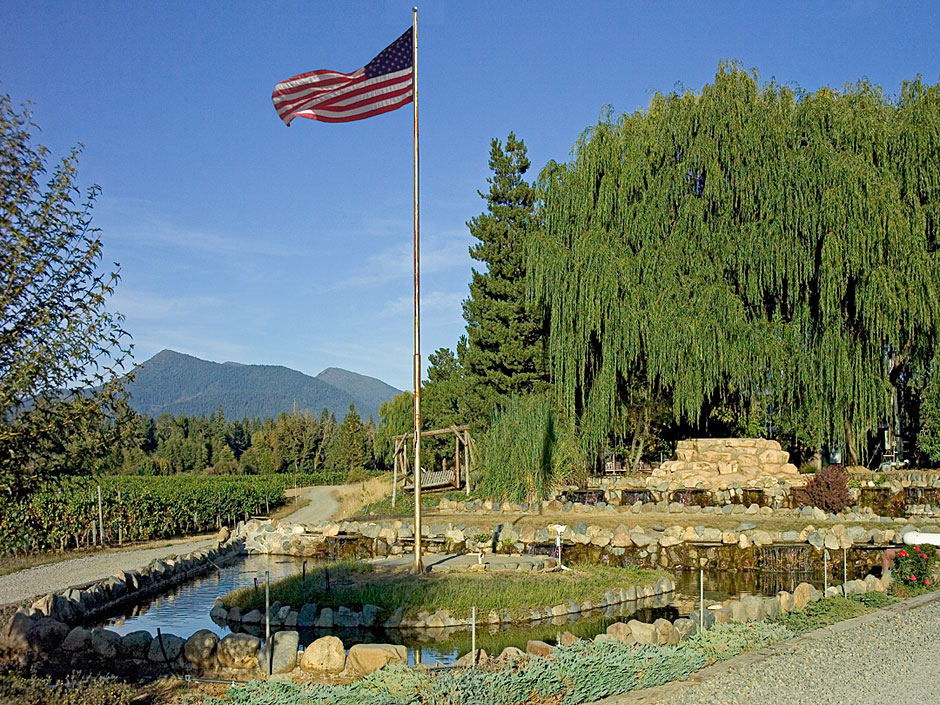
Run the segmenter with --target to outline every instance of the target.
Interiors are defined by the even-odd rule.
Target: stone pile
[[[758,489],[769,487],[802,487],[807,480],[789,460],[789,454],[783,450],[777,441],[757,438],[728,438],[724,439],[694,439],[679,441],[676,448],[677,460],[665,462],[652,472],[651,480],[663,479],[676,489],[726,489],[732,484]]]

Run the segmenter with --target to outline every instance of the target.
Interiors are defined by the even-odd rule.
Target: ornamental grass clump
[[[936,579],[935,571],[938,560],[938,551],[935,547],[927,545],[923,548],[914,544],[910,549],[904,548],[895,555],[893,571],[895,591],[903,593],[901,596],[920,593],[934,588]]]

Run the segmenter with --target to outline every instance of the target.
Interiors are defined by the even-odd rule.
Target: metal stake
[[[824,549],[824,589],[823,593],[824,598],[828,589],[828,571],[829,553],[829,549]]]
[[[700,631],[704,631],[704,565],[700,569],[700,609],[699,607],[700,615]]]
[[[105,548],[104,530],[101,487],[99,483],[97,487],[98,508],[99,526],[99,535],[101,547]]]
[[[847,596],[847,586],[846,588],[848,578],[847,577],[847,548],[843,548],[843,597]]]
[[[475,664],[477,659],[476,650],[476,608],[474,605],[471,612],[471,661]]]
[[[270,572],[265,570],[265,643],[268,649],[268,667],[267,674],[271,675],[273,668],[273,645],[271,641],[270,626],[270,597],[269,593],[270,585]]]

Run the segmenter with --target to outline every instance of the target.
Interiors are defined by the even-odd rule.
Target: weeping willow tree
[[[733,403],[746,413],[773,410],[777,423],[788,423],[812,443],[846,443],[851,460],[869,431],[891,414],[891,390],[901,368],[923,367],[933,355],[940,318],[940,87],[913,80],[893,99],[868,82],[807,93],[774,83],[765,84],[736,64],[724,64],[703,91],[655,95],[646,111],[617,116],[608,113],[578,139],[568,164],[549,163],[540,175],[545,226],[530,251],[530,289],[550,317],[550,352],[557,391],[566,408],[577,415],[586,442],[601,445],[624,418],[625,401],[638,394],[669,401],[675,419],[694,422],[717,405]]]

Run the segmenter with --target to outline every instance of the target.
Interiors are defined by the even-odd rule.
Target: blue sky
[[[0,10],[0,89],[18,103],[31,101],[42,142],[59,158],[76,142],[85,144],[80,166],[81,183],[102,185],[93,220],[103,231],[107,260],[120,262],[123,279],[111,305],[126,315],[138,362],[167,347],[215,361],[281,364],[312,374],[333,365],[382,378],[401,389],[411,387],[411,108],[357,122],[331,125],[297,119],[289,130],[278,120],[269,96],[277,81],[317,67],[350,71],[362,66],[410,25],[412,2],[381,2],[6,2]],[[811,89],[868,78],[892,93],[917,74],[934,83],[940,76],[940,3],[591,2],[421,2],[419,12],[419,77],[422,172],[422,355],[455,343],[463,328],[460,302],[466,297],[471,268],[466,221],[482,211],[490,139],[515,131],[528,145],[533,177],[549,159],[565,160],[574,141],[608,103],[621,112],[644,108],[655,91],[702,89],[722,59],[739,59],[767,79]]]

